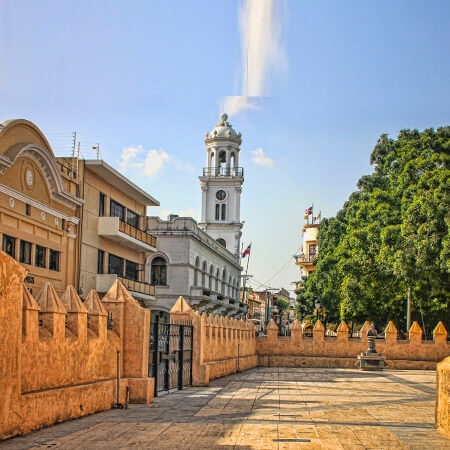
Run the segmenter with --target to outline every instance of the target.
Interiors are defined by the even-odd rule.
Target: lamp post
[[[319,321],[321,318],[322,308],[320,303],[321,302],[317,301],[315,303],[315,312],[318,319]]]

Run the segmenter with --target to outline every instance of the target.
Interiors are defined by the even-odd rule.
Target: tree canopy
[[[412,321],[417,320],[429,335],[439,320],[443,320],[448,330],[450,323],[449,295],[450,247],[449,229],[450,149],[450,127],[443,127],[436,130],[402,130],[396,140],[384,134],[379,138],[369,160],[374,167],[374,173],[360,177],[355,190],[335,217],[322,220],[319,229],[318,241],[319,251],[316,263],[317,270],[309,276],[298,291],[299,309],[307,313],[312,313],[314,301],[318,299],[330,317],[336,320],[343,319],[361,323],[367,319],[374,321],[379,330],[392,319],[399,329],[406,330],[407,291],[411,288],[411,307]]]

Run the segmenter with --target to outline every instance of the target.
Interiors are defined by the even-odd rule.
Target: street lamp
[[[316,301],[315,304],[315,312],[318,319],[319,320],[321,320],[322,308],[322,307],[319,301]]]

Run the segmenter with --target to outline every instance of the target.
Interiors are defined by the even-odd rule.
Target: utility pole
[[[409,337],[409,331],[411,324],[411,286],[408,286],[407,306],[407,319],[406,328],[408,339]]]

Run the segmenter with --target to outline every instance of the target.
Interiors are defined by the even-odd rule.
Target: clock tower
[[[239,158],[240,146],[242,142],[241,133],[237,133],[227,121],[228,117],[225,113],[220,116],[220,120],[212,131],[206,133],[205,141],[207,156],[207,166],[203,170],[203,176],[199,176],[202,192],[202,214],[200,227],[206,231],[209,235],[235,255],[239,262],[240,254],[240,241],[242,225],[240,218],[240,198],[244,179],[243,168],[239,166]]]

